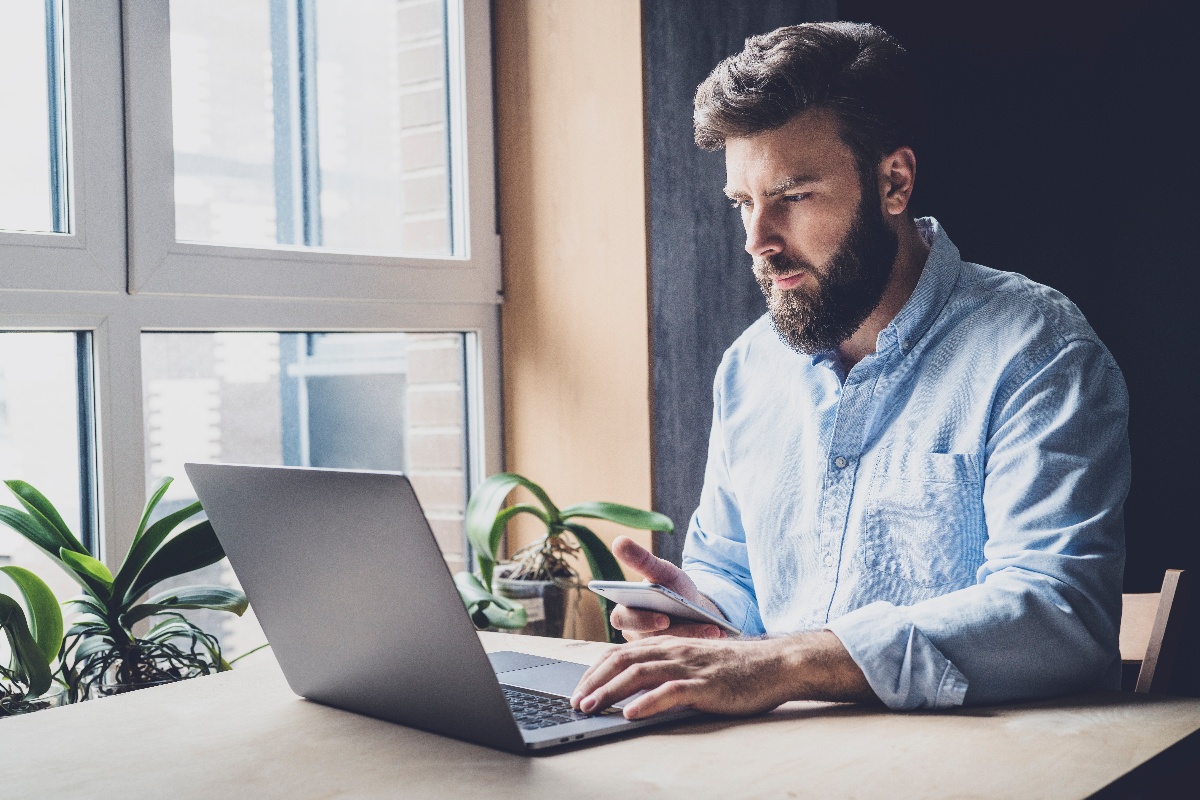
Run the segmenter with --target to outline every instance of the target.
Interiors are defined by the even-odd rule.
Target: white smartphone
[[[721,617],[715,615],[664,586],[641,582],[615,581],[599,581],[593,580],[587,585],[590,590],[610,600],[630,608],[653,611],[679,619],[715,625],[734,636],[742,636],[742,631]]]

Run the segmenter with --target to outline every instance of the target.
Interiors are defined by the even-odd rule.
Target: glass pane
[[[264,246],[276,244],[270,14],[268,3],[239,0],[173,0],[170,5],[173,114],[175,165],[176,235],[181,240]]]
[[[76,334],[69,332],[0,332],[0,478],[24,480],[37,488],[55,505],[72,531],[81,535],[79,397],[77,385]],[[6,526],[0,525],[0,565],[13,564],[30,569],[50,585],[60,600],[79,594],[78,585],[51,559]],[[21,507],[6,487],[0,487],[0,504]]]
[[[260,246],[276,244],[318,246],[344,251],[410,255],[449,255],[453,251],[445,0],[171,0],[172,74],[176,162],[177,239],[189,241]]]
[[[61,119],[61,18],[55,5],[39,0],[0,0],[0,77],[0,174],[0,229],[37,232],[66,232],[64,177],[66,172]],[[47,6],[55,9],[55,15],[47,18]]]
[[[442,254],[451,253],[447,124],[445,0],[406,3],[395,0],[315,0],[319,49],[317,62],[320,181],[324,246],[339,249]]]
[[[332,334],[223,333],[147,333],[142,338],[148,487],[167,474],[175,479],[161,506],[164,514],[196,499],[182,467],[186,460],[400,470],[409,476],[453,572],[464,568],[465,450],[464,335],[459,333],[372,333]],[[226,613],[207,612],[203,625],[221,637],[223,646],[232,657],[264,641],[250,611],[240,620]],[[236,583],[227,561],[182,579],[180,583]]]

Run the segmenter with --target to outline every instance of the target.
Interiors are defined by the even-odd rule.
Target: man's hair
[[[870,176],[882,158],[902,145],[915,148],[923,115],[919,84],[905,49],[883,29],[864,23],[832,22],[789,26],[747,39],[743,51],[723,60],[697,89],[694,102],[695,141],[701,148],[712,151],[724,147],[727,138],[757,135],[780,127],[800,113],[812,109],[831,109],[837,116],[841,138],[852,151],[862,177]]]

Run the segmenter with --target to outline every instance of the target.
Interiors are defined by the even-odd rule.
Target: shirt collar
[[[918,231],[931,247],[918,282],[911,295],[894,319],[877,337],[877,352],[890,345],[898,345],[905,354],[914,347],[927,332],[940,314],[957,283],[962,270],[962,262],[959,251],[934,217],[923,217],[916,220]]]
[[[919,233],[931,248],[914,291],[895,318],[877,336],[876,353],[898,345],[905,354],[925,335],[941,311],[958,281],[962,263],[959,251],[935,217],[922,217],[915,220]],[[825,365],[837,372],[841,369],[841,363],[834,350],[818,352],[811,356],[811,365]]]

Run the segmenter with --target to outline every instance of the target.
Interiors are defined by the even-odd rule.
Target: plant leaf
[[[140,539],[148,524],[153,511],[173,481],[173,477],[169,476],[164,476],[152,489],[141,519],[133,540],[134,545]]]
[[[39,577],[29,570],[16,566],[4,566],[0,568],[18,588],[23,596],[29,615],[28,619],[30,632],[46,659],[47,664],[51,664],[57,655],[62,642],[64,622],[61,607],[52,591]]]
[[[52,675],[48,660],[31,634],[24,612],[18,602],[6,595],[0,594],[0,629],[4,630],[10,646],[13,672],[29,686],[24,697],[37,697],[44,693],[52,684]]]
[[[467,507],[465,525],[468,539],[476,557],[481,577],[486,587],[491,588],[493,568],[498,556],[499,547],[509,515],[502,522],[498,517],[500,510],[511,491],[519,486],[526,488],[542,503],[544,510],[540,514],[533,505],[519,504],[532,513],[536,513],[548,524],[558,521],[559,511],[543,490],[531,481],[514,473],[498,473],[487,478],[473,493]]]
[[[202,510],[198,501],[161,518],[149,527],[132,545],[113,583],[112,596],[119,599],[125,597],[126,593],[137,580],[137,576],[169,534],[182,522]],[[157,502],[156,497],[151,500]]]
[[[57,532],[48,528],[47,524],[30,514],[8,506],[0,506],[0,521],[21,535],[45,553],[87,592],[103,594],[103,590],[97,582],[84,578],[60,558],[60,550],[66,545]]]
[[[18,480],[9,480],[4,482],[30,514],[49,529],[57,533],[61,540],[63,546],[78,553],[88,555],[88,551],[70,530],[52,503],[39,491],[27,482]]]
[[[531,504],[517,504],[504,509],[496,514],[491,529],[488,533],[488,550],[484,551],[474,547],[474,550],[481,577],[487,589],[491,589],[493,575],[501,540],[503,539],[509,521],[518,514],[527,513],[538,517],[549,530],[550,523],[545,511]]]
[[[94,614],[102,619],[108,613],[108,609],[101,603],[93,597],[85,594],[68,599],[62,604],[69,605],[78,606],[81,611]]]
[[[271,646],[267,641],[242,653],[226,662],[229,669],[232,669],[232,665],[246,657]]]
[[[92,633],[87,635],[80,640],[73,654],[73,661],[76,663],[90,655],[108,650],[115,649],[115,645],[109,637]]]
[[[181,532],[169,540],[158,549],[138,575],[136,581],[120,601],[125,608],[152,587],[163,580],[214,564],[226,557],[209,521],[205,520]]]
[[[238,590],[222,586],[204,586],[193,586],[165,591],[150,598],[145,602],[134,606],[122,615],[122,623],[129,627],[144,618],[168,611],[176,611],[182,609],[206,609],[228,611],[241,616],[249,605],[244,593]]]
[[[590,518],[606,520],[627,527],[637,529],[673,533],[674,525],[670,518],[657,512],[643,510],[621,504],[605,502],[590,502],[571,506],[561,511],[563,520],[574,517]]]
[[[476,627],[481,629],[491,626],[500,628],[515,629],[524,628],[528,621],[527,613],[524,607],[507,599],[490,593],[477,576],[468,572],[458,572],[454,577],[455,584],[472,620]]]
[[[101,621],[88,619],[83,621],[76,621],[65,634],[66,638],[82,634],[94,635],[97,634],[102,635],[109,629],[107,625]]]
[[[619,564],[603,541],[590,529],[578,523],[565,523],[564,525],[572,534],[580,545],[588,562],[592,578],[598,580],[624,580],[625,576]],[[618,631],[612,627],[610,617],[615,604],[606,598],[599,597],[603,613],[606,634],[609,642],[619,642],[624,640]]]
[[[89,555],[72,551],[64,547],[60,551],[59,555],[60,559],[80,575],[85,576],[102,585],[104,590],[100,596],[102,600],[109,595],[112,587],[113,577],[107,566],[97,559]]]
[[[0,506],[0,521],[18,533],[58,561],[58,550],[65,545],[56,531],[49,530],[37,519],[28,513],[8,506]]]

